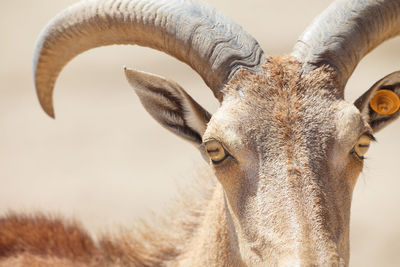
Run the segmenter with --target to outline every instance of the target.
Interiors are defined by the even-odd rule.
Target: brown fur
[[[175,206],[167,213],[165,218],[152,218],[153,223],[142,222],[132,229],[124,228],[117,234],[101,235],[96,242],[81,225],[73,221],[38,213],[31,215],[11,213],[0,218],[0,266],[27,266],[31,267],[40,266],[154,266],[162,266],[174,260],[185,251],[185,247],[189,244],[195,235],[204,216],[204,211],[213,193],[214,178],[200,176],[198,182],[194,183],[194,190],[186,190],[176,202]]]
[[[103,235],[99,240],[99,246],[106,262],[117,264],[123,266],[163,266],[169,262],[173,262],[186,251],[186,247],[189,246],[196,234],[202,222],[206,208],[211,199],[214,190],[213,186],[215,179],[208,177],[202,177],[199,182],[195,183],[195,190],[188,190],[192,193],[183,193],[175,205],[164,217],[153,217],[151,224],[147,222],[140,223],[133,229],[126,228],[122,230],[118,236]]]
[[[16,261],[22,263],[35,261],[40,262],[40,258],[44,258],[52,257],[58,260],[69,260],[75,264],[84,264],[91,265],[99,261],[100,257],[99,250],[90,236],[79,225],[74,222],[70,222],[57,218],[52,218],[41,214],[29,215],[24,215],[10,214],[0,220],[0,263],[5,266],[10,265],[10,262]]]

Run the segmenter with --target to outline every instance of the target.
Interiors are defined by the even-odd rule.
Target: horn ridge
[[[220,91],[226,82],[231,78],[233,73],[242,66],[257,71],[264,55],[257,41],[230,19],[209,6],[192,0],[89,0],[80,2],[63,11],[52,20],[42,32],[36,46],[34,57],[34,78],[39,100],[43,108],[50,116],[54,116],[52,100],[52,93],[55,82],[60,71],[75,56],[85,51],[95,47],[114,44],[135,44],[163,51],[190,65],[193,69],[197,71],[219,100],[223,98]]]
[[[384,41],[397,35],[400,33],[400,1],[396,0],[337,0],[330,5],[324,12],[315,19],[299,38],[293,49],[292,55],[299,59],[303,64],[303,72],[307,73],[322,65],[329,65],[336,70],[339,84],[344,87],[360,60],[369,52]]]

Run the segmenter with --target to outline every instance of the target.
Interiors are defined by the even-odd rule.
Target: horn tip
[[[49,116],[54,119],[55,119],[55,115],[52,98],[52,94],[51,93],[49,94],[43,93],[43,91],[39,90],[37,90],[37,94],[38,96],[39,102],[44,112]]]
[[[54,110],[53,105],[52,103],[44,103],[41,101],[40,100],[41,106],[42,108],[47,115],[53,119],[55,119],[55,114]]]
[[[47,115],[53,119],[55,119],[55,114],[53,109],[46,111],[45,109],[45,111]]]

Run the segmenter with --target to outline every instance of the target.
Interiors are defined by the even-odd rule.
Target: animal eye
[[[213,164],[218,164],[224,161],[229,155],[224,148],[218,141],[213,140],[205,143],[204,146],[205,151],[211,160]]]
[[[356,144],[353,149],[354,153],[361,159],[364,159],[364,156],[367,152],[369,148],[371,140],[373,140],[373,137],[367,134],[363,134],[358,140]]]

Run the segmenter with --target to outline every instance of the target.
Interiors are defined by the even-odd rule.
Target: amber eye
[[[367,152],[369,148],[371,141],[374,138],[366,134],[365,134],[361,136],[354,147],[354,152],[360,159],[364,159],[364,156]]]
[[[218,164],[225,160],[229,154],[228,154],[224,148],[218,141],[213,140],[205,143],[204,146],[205,151],[211,160],[213,164]]]

